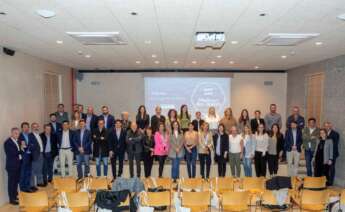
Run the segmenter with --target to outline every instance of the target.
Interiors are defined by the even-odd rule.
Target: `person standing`
[[[198,149],[200,164],[200,175],[201,175],[203,179],[208,179],[210,174],[211,160],[211,152],[213,148],[213,139],[212,134],[209,129],[209,125],[206,121],[202,126],[202,130],[200,133],[199,140]],[[206,165],[206,169],[205,171],[205,167]]]
[[[57,112],[55,112],[56,118],[56,122],[61,123],[59,124],[63,124],[63,122],[68,121],[69,121],[69,117],[67,112],[65,112],[64,108],[64,104],[60,103],[61,104],[58,104],[57,108]]]
[[[101,165],[103,162],[103,175],[106,176],[108,175],[108,161],[109,151],[108,132],[105,126],[105,122],[104,119],[99,119],[98,122],[98,128],[96,129],[92,132],[93,148],[93,157],[95,158],[96,162],[96,167],[97,177],[101,176]],[[108,118],[108,124],[110,123]]]
[[[124,131],[128,131],[130,127],[131,123],[131,122],[129,118],[129,113],[126,111],[125,111],[121,113],[121,121],[122,127]]]
[[[168,112],[167,117],[165,121],[165,126],[169,134],[170,132],[171,134],[172,128],[172,122],[176,121],[180,121],[178,119],[177,111],[174,109],[170,109]]]
[[[152,132],[155,136],[155,134],[159,129],[160,122],[161,123],[165,123],[166,121],[166,120],[165,116],[161,115],[162,110],[160,106],[156,106],[155,111],[155,116],[154,114],[151,118],[151,124]]]
[[[247,125],[243,127],[245,128],[244,129],[242,133],[243,145],[244,148],[243,153],[244,160],[243,158],[243,163],[245,175],[247,177],[252,177],[252,161],[254,157],[255,151],[255,145],[254,136],[253,136],[250,128],[249,125]]]
[[[72,119],[70,129],[74,131],[76,131],[80,128],[79,123],[79,122],[81,119],[81,113],[78,112],[80,111],[75,111],[72,116]]]
[[[116,179],[117,176],[121,178],[123,171],[123,164],[126,148],[126,133],[127,131],[122,127],[122,123],[121,120],[116,120],[115,123],[115,129],[111,130],[109,133],[109,153],[111,164],[113,179]],[[117,159],[118,161],[118,173],[116,173]]]
[[[164,123],[160,123],[159,126],[158,130],[154,135],[154,140],[155,144],[154,149],[154,154],[157,159],[159,163],[159,177],[161,178],[163,174],[164,169],[165,161],[169,152],[170,144],[169,138],[169,134],[166,129]]]
[[[266,130],[267,131],[269,131],[272,127],[273,124],[278,124],[278,125],[281,130],[282,126],[282,119],[280,114],[278,113],[277,112],[277,105],[275,104],[271,104],[270,107],[270,112],[267,114],[266,115],[264,119]]]
[[[316,147],[317,141],[319,137],[320,130],[316,125],[316,119],[314,118],[309,118],[308,121],[308,125],[307,127],[303,129],[302,135],[303,141],[303,145],[305,156],[306,166],[307,172],[307,176],[313,176],[313,167],[312,163]]]
[[[226,108],[224,112],[224,116],[220,121],[219,123],[222,123],[225,127],[226,133],[230,134],[231,129],[234,125],[235,126],[237,127],[237,123],[236,119],[233,115],[232,109],[229,107],[230,108]]]
[[[209,107],[207,116],[205,118],[205,122],[207,122],[209,126],[210,130],[213,134],[217,132],[218,128],[218,123],[219,125],[220,118],[217,113],[215,107],[211,106],[212,107]],[[204,125],[199,125],[201,126],[201,130],[200,128],[199,131],[202,131],[202,126]]]
[[[18,128],[12,128],[11,131],[11,135],[4,143],[4,148],[6,156],[6,163],[5,168],[7,172],[8,176],[7,188],[8,192],[9,200],[10,204],[14,205],[18,205],[18,184],[19,184],[22,161],[22,148],[26,147],[24,142],[21,146],[18,139],[19,139],[19,135],[20,133]]]
[[[267,157],[269,172],[271,177],[276,176],[278,172],[279,163],[279,158],[281,158],[283,154],[284,144],[284,138],[280,131],[279,125],[277,124],[273,124],[271,129],[269,135],[268,152]]]
[[[62,125],[63,129],[61,133],[58,134],[58,144],[59,152],[60,168],[61,176],[64,177],[66,176],[66,172],[65,167],[67,161],[68,172],[68,176],[72,176],[73,168],[73,149],[72,149],[75,138],[75,136],[74,132],[70,130],[70,125],[68,121],[64,121]]]
[[[19,142],[22,148],[23,153],[22,154],[22,162],[20,174],[20,190],[24,192],[33,192],[37,190],[38,189],[33,188],[33,190],[30,185],[31,178],[32,172],[32,156],[31,154],[32,146],[29,142],[30,126],[28,122],[25,122],[21,123],[21,132],[19,138]]]
[[[81,179],[88,176],[90,172],[89,159],[91,152],[91,147],[92,143],[91,136],[91,132],[87,129],[86,128],[86,124],[84,119],[79,120],[79,128],[76,132],[76,138],[74,141],[74,146],[77,163],[77,167],[78,179]],[[83,163],[84,165],[84,173],[83,170]]]
[[[132,121],[130,130],[127,132],[126,141],[128,155],[129,165],[130,177],[133,178],[134,176],[134,160],[136,161],[136,165],[137,177],[140,178],[141,174],[141,163],[143,148],[143,144],[144,134],[142,134],[138,128],[136,123]]]
[[[221,177],[225,177],[226,173],[226,164],[228,160],[229,141],[229,137],[227,133],[225,133],[225,128],[223,124],[219,124],[217,133],[213,135],[213,145],[215,149],[215,161],[218,165],[218,176]]]
[[[241,113],[238,123],[238,131],[241,132],[244,130],[244,126],[249,125],[250,123],[249,113],[247,109],[243,109],[241,112]]]
[[[315,175],[313,176],[317,177],[326,176],[327,180],[327,186],[331,185],[330,184],[330,172],[329,170],[332,163],[334,154],[333,153],[333,142],[331,139],[327,138],[327,133],[326,129],[321,129],[320,132],[320,136],[318,140],[317,141],[316,147],[314,165],[315,163]]]
[[[201,130],[201,126],[203,125],[204,121],[201,117],[201,113],[202,112],[198,111],[195,114],[195,118],[192,122],[193,126],[194,126],[194,130],[198,132]]]
[[[180,176],[180,162],[181,160],[184,156],[184,139],[183,134],[180,128],[179,122],[175,121],[173,122],[172,123],[172,132],[170,135],[170,140],[169,157],[172,161],[172,163],[171,176],[175,183]]]
[[[297,122],[293,121],[292,121],[290,125],[290,128],[286,131],[284,148],[287,154],[288,170],[288,175],[291,176],[297,176],[300,158],[301,148],[303,142],[302,141],[302,133],[298,126]]]
[[[229,141],[229,160],[231,171],[232,176],[235,177],[239,178],[241,175],[241,161],[243,154],[243,140],[242,136],[238,133],[237,128],[236,126],[232,126],[230,130]]]
[[[80,114],[80,118],[84,120],[85,122],[86,118],[86,114],[84,112],[84,106],[82,104],[78,104],[78,111]]]
[[[182,132],[185,133],[188,129],[188,123],[190,123],[191,122],[191,118],[189,113],[188,110],[188,106],[186,104],[182,104],[184,105],[181,105],[179,117],[179,121],[181,128]]]
[[[255,148],[255,157],[254,155],[255,166],[256,176],[259,177],[266,177],[266,172],[267,168],[266,161],[266,155],[268,148],[268,143],[269,137],[265,130],[265,126],[263,124],[259,124],[258,129],[254,136]]]
[[[85,116],[85,126],[86,124],[85,128],[89,131],[92,132],[93,130],[97,128],[98,121],[98,117],[94,114],[94,108],[92,106],[88,106],[87,108],[87,112]]]
[[[339,133],[333,129],[332,123],[330,122],[325,122],[324,126],[325,126],[327,133],[327,138],[332,139],[333,143],[333,159],[332,163],[329,168],[330,170],[329,185],[333,185],[335,176],[335,169],[336,161],[339,156]]]
[[[300,110],[298,106],[294,106],[292,110],[292,114],[287,118],[286,124],[286,128],[290,128],[291,122],[294,121],[296,122],[299,129],[302,130],[304,129],[305,125],[305,120],[303,116],[301,115],[300,114]]]
[[[62,124],[57,122],[57,118],[55,113],[51,113],[50,116],[50,121],[49,125],[51,126],[51,133],[57,135],[59,133],[61,133],[62,129]]]
[[[43,174],[43,183],[46,187],[47,184],[52,182],[53,178],[54,161],[56,156],[58,155],[57,139],[57,135],[52,133],[52,129],[50,124],[46,124],[45,126],[44,124],[44,132],[40,134],[43,144]]]
[[[260,124],[263,124],[265,127],[265,122],[263,118],[261,118],[261,112],[260,110],[256,110],[254,113],[254,117],[255,118],[251,119],[250,124],[252,133],[253,132],[257,132],[257,129]]]
[[[188,131],[184,134],[184,143],[186,158],[187,165],[187,169],[188,177],[191,178],[195,178],[196,174],[196,167],[197,153],[197,149],[199,138],[199,133],[196,131],[194,131],[194,127],[192,123],[189,123],[188,127]]]
[[[43,142],[40,136],[40,132],[39,125],[38,123],[32,123],[31,126],[31,132],[29,135],[29,143],[31,143],[33,147],[31,150],[32,154],[32,168],[31,183],[31,187],[35,188],[35,187],[39,186],[40,187],[44,187],[43,180],[43,163],[44,159],[43,150]]]
[[[155,145],[154,140],[154,136],[153,136],[151,127],[147,127],[145,131],[145,136],[143,144],[144,150],[143,155],[144,165],[144,169],[145,177],[147,178],[151,176],[152,166],[153,166],[154,152],[154,147]]]
[[[114,127],[115,123],[115,117],[109,113],[109,109],[108,106],[102,106],[102,115],[99,116],[98,120],[102,120],[104,121],[104,125],[105,129],[112,129]],[[99,125],[99,122],[98,123]]]
[[[140,105],[142,106],[139,106],[138,111],[136,117],[136,122],[139,129],[142,133],[144,133],[147,127],[148,128],[150,124],[150,117],[148,113],[147,115],[146,107],[144,105]]]

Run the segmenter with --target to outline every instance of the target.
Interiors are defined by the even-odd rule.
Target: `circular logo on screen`
[[[216,111],[219,111],[224,108],[226,98],[223,90],[219,84],[211,82],[201,82],[196,85],[192,92],[191,98],[191,102],[192,106],[195,111],[199,110],[203,113],[207,113],[209,107],[213,106],[214,108],[215,106]]]

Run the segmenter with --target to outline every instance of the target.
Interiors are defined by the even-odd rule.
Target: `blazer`
[[[99,130],[99,128],[95,128],[92,133],[93,147],[93,155],[95,158],[100,156],[103,157],[108,157],[109,155],[109,148],[108,133],[107,129],[103,128],[104,129]]]
[[[74,145],[76,137],[75,135],[75,132],[71,131],[73,130],[68,130],[69,132],[70,147],[73,152],[75,151],[73,143]],[[61,149],[61,147],[63,136],[63,131],[61,132],[57,135],[58,140],[57,145],[58,143],[58,149]]]
[[[216,152],[216,148],[218,144],[218,139],[220,135],[220,155],[214,154],[214,158],[216,162],[219,162],[221,158],[224,158],[224,154],[229,151],[229,135],[226,133],[225,133],[222,135],[221,135],[217,133],[213,135],[213,145]],[[228,157],[228,153],[225,158],[227,159]]]
[[[332,139],[333,143],[333,157],[334,161],[339,155],[339,133],[333,130],[331,130],[330,133],[329,133],[327,138]]]
[[[318,138],[319,138],[320,130],[319,128],[315,128],[313,132],[311,133],[310,134],[310,129],[309,127],[305,127],[302,132],[303,142],[303,148],[306,150],[310,149],[311,151],[315,151]],[[313,137],[315,138],[312,138]]]
[[[31,154],[30,149],[29,141],[26,141],[25,137],[23,133],[20,133],[18,140],[18,141],[20,145],[23,140],[26,144],[26,146],[23,150],[23,153],[30,154]]]
[[[198,123],[198,120],[196,119],[195,118],[192,122],[193,126],[194,126],[194,130],[197,131],[202,130],[200,129],[198,128],[201,127],[205,121],[202,119],[199,120],[199,125]]]
[[[67,112],[63,112],[63,113],[61,116],[59,112],[55,112],[56,118],[56,122],[60,123],[61,124],[65,121],[69,121],[69,117]]]
[[[170,146],[170,141],[169,134],[165,132],[165,137],[166,141],[164,141],[162,136],[160,132],[157,131],[154,135],[154,140],[155,144],[154,151],[154,155],[161,156],[168,155]]]
[[[109,132],[108,139],[108,143],[109,141],[108,147],[109,145],[109,151],[112,151],[117,154],[124,154],[124,153],[126,149],[126,131],[123,129],[121,129],[119,139],[117,136],[116,131],[117,130],[113,129]]]
[[[297,120],[295,120],[293,115],[290,115],[287,119],[286,124],[286,128],[290,128],[290,126],[292,121],[296,121],[297,122],[297,126],[299,129],[303,129],[305,126],[305,120],[303,116],[299,115],[297,118]]]
[[[106,124],[105,122],[106,129],[110,129],[114,127],[115,125],[115,117],[113,115],[109,114],[108,113],[107,122]],[[104,115],[100,115],[98,118],[98,120],[105,120]]]
[[[51,130],[52,134],[57,134],[61,132],[62,130],[62,124],[57,122],[54,123],[56,123],[56,127],[55,129],[53,125],[50,121],[49,125],[51,126]]]
[[[284,150],[288,152],[292,151],[292,147],[294,143],[292,130],[291,128],[286,131],[285,138]],[[296,143],[297,151],[300,152],[301,152],[302,138],[302,133],[300,129],[298,128],[297,127],[296,136]]]
[[[18,141],[19,150],[15,143],[13,142],[12,138],[8,138],[4,143],[4,148],[6,156],[6,164],[5,166],[7,171],[16,171],[20,172],[21,164],[21,158],[22,152],[20,149],[20,145]]]
[[[177,137],[175,135],[173,131],[170,135],[170,146],[168,156],[171,158],[183,158],[184,156],[184,137],[182,133],[179,133]],[[177,154],[176,149],[177,148],[179,148],[179,152]]]
[[[281,135],[277,138],[276,149],[277,154],[278,156],[280,152],[284,150],[284,142],[285,142],[283,134],[279,134]],[[269,146],[270,146],[270,139],[272,139],[271,135],[270,137],[269,135]],[[269,148],[271,147],[269,147],[267,147]]]
[[[97,126],[98,124],[98,116],[97,116],[93,114],[91,115],[90,126],[86,126],[89,127],[90,131],[92,131],[99,126]],[[87,114],[85,114],[85,124],[87,119]]]
[[[29,136],[29,149],[31,153],[32,157],[33,160],[37,160],[38,159],[41,152],[40,151],[40,147],[38,142],[34,134],[32,133],[30,133]]]
[[[154,141],[154,136],[145,136],[143,144],[145,154],[146,153],[151,153],[151,149],[154,149],[155,144]]]
[[[326,164],[327,164],[329,160],[333,160],[334,159],[333,156],[334,156],[333,149],[333,143],[331,139],[326,139],[325,142],[323,150],[323,163]],[[320,143],[320,141],[318,138],[316,146],[316,150],[317,150],[318,147]],[[314,153],[314,161],[316,156],[317,151],[316,151]]]
[[[57,156],[58,154],[58,141],[57,141],[58,139],[56,134],[51,133],[50,137],[51,149],[51,153],[53,158]],[[45,151],[47,143],[47,138],[45,133],[41,133],[40,136],[42,140],[43,144],[43,154],[45,154]]]
[[[128,154],[140,154],[143,152],[143,148],[144,134],[143,134],[138,130],[134,132],[130,129],[127,133],[126,140],[127,150]]]
[[[257,119],[256,118],[252,118],[254,119],[251,119],[250,123],[251,129],[253,134],[255,134],[255,133],[257,130],[259,124],[258,123]],[[264,124],[265,126],[265,122],[263,118],[260,118],[259,121],[260,124]]]
[[[146,114],[144,118],[141,118],[140,114],[137,114],[136,118],[136,122],[138,126],[138,128],[142,129],[146,129],[149,125],[150,123],[150,118],[148,114]]]
[[[75,154],[80,154],[79,148],[82,146],[84,151],[84,154],[89,155],[90,155],[92,151],[91,150],[92,141],[91,137],[91,133],[89,130],[85,129],[84,128],[84,133],[82,139],[81,136],[81,129],[79,129],[75,131],[75,137],[73,145],[73,149],[75,149]]]
[[[212,133],[210,132],[208,132],[207,136],[204,133],[205,132],[200,132],[199,139],[199,143],[197,147],[198,149],[198,153],[201,154],[209,154],[211,153],[210,149],[211,150],[213,146],[213,140]],[[206,141],[206,136],[207,138],[207,140]]]
[[[159,130],[159,126],[160,122],[165,123],[166,118],[164,117],[166,116],[160,115],[159,119],[156,115],[153,115],[151,118],[151,124],[152,132],[154,135],[156,131],[157,132]]]

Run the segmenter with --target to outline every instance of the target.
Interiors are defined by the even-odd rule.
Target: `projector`
[[[196,32],[195,37],[195,45],[194,43],[195,48],[206,48],[208,47],[216,49],[222,48],[225,42],[225,36],[224,32]]]

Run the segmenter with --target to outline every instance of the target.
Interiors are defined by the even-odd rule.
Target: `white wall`
[[[51,72],[61,74],[63,82],[62,85],[63,89],[62,90],[63,101],[65,104],[68,111],[71,107],[71,95],[72,91],[71,84],[71,74],[69,68],[53,64],[40,59],[16,52],[15,56],[11,57],[6,55],[0,54],[0,118],[0,139],[1,143],[0,148],[1,159],[0,168],[0,205],[4,204],[8,199],[7,194],[7,174],[5,170],[5,155],[3,149],[3,142],[9,135],[10,128],[14,126],[19,126],[22,121],[35,122],[42,124],[44,119],[43,114],[44,113],[43,76],[43,72]]]
[[[101,105],[106,105],[110,106],[111,111],[117,118],[122,111],[129,111],[133,119],[139,105],[145,103],[144,88],[144,81],[143,74],[139,73],[85,73],[82,80],[77,82],[77,101],[82,104],[95,106],[95,111],[99,114]],[[231,106],[237,118],[243,108],[247,108],[251,115],[255,109],[260,109],[264,115],[268,110],[270,103],[277,103],[279,112],[282,114],[283,120],[285,120],[286,102],[286,82],[287,78],[285,73],[236,73],[234,74],[229,74],[233,77],[231,83]],[[273,81],[273,86],[265,86],[263,81]],[[219,73],[219,76],[224,76],[224,73]],[[159,76],[165,75],[160,73]],[[195,76],[194,72],[192,75]]]

